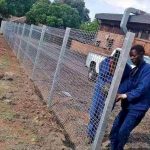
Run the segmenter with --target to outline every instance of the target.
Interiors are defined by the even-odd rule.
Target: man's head
[[[143,61],[143,57],[145,53],[144,47],[141,45],[136,45],[132,47],[130,51],[130,56],[131,60],[135,66],[137,66]]]

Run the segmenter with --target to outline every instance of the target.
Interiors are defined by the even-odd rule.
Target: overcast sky
[[[150,13],[150,0],[84,0],[87,8],[90,10],[90,18],[93,19],[94,19],[96,13],[123,13],[125,9],[125,8],[130,7],[132,7],[140,9]],[[52,1],[54,0],[50,0]]]
[[[96,13],[123,13],[125,9],[125,8],[130,7],[132,7],[140,9],[146,11],[150,13],[150,0],[85,0],[86,7],[90,10],[90,17],[93,19],[94,18]]]

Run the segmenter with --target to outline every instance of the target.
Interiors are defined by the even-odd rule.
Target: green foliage
[[[99,24],[97,20],[95,20],[91,22],[86,22],[81,24],[80,29],[82,30],[89,31],[93,31],[94,32],[98,30],[99,26]]]
[[[40,23],[44,24],[46,21],[49,8],[50,2],[47,0],[40,0],[38,1],[34,4],[33,5],[29,12],[28,11],[26,15],[27,19],[27,22],[31,24],[36,24]]]
[[[0,0],[0,14],[4,17],[8,17],[10,15],[17,16],[21,17],[19,16],[24,16],[26,13],[27,12],[29,11],[33,4],[34,3],[38,0]]]
[[[80,23],[80,18],[79,14],[77,10],[65,4],[58,4],[54,3],[52,4],[47,0],[41,0],[37,2],[36,2],[28,13],[26,14],[27,20],[28,23],[39,24],[39,23],[44,24],[55,27],[63,27],[63,28],[67,27],[71,27],[78,28],[79,27],[81,22]]]
[[[0,13],[2,17],[8,17],[9,15],[7,7],[7,4],[5,0],[0,0]]]
[[[63,25],[63,20],[58,18],[54,16],[48,16],[46,21],[47,25],[55,27],[59,27]]]
[[[85,7],[85,3],[84,0],[54,0],[55,3],[63,3],[69,5],[73,8],[77,9],[77,11],[78,11],[82,22],[85,22],[90,20],[89,15],[89,10]]]
[[[16,16],[23,16],[29,11],[32,6],[36,1],[37,0],[6,0],[7,4],[7,8],[8,8],[10,14]]]

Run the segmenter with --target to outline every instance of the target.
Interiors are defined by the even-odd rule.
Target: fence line
[[[54,88],[55,88],[55,84],[59,75],[60,68],[60,64],[61,64],[63,60],[61,59],[63,59],[66,47],[66,46],[68,42],[70,32],[70,28],[67,28],[65,34],[63,41],[63,42],[60,53],[58,61],[56,68],[56,71],[55,72],[53,81],[49,96],[48,97],[48,107],[51,107],[52,96]]]
[[[5,38],[10,45],[17,58],[23,65],[29,76],[39,88],[41,91],[45,100],[47,100],[48,107],[53,110],[60,121],[68,133],[71,139],[76,146],[76,149],[83,150],[89,149],[92,145],[92,150],[96,150],[100,149],[106,129],[105,130],[110,113],[124,69],[126,63],[128,58],[128,54],[132,44],[134,36],[132,33],[128,33],[124,41],[124,45],[119,50],[122,54],[106,58],[106,57],[99,55],[93,55],[88,58],[93,59],[91,62],[86,64],[87,57],[84,50],[84,44],[89,45],[90,48],[100,49],[95,46],[98,40],[97,33],[81,31],[81,30],[67,28],[66,30],[49,27],[46,26],[40,27],[34,25],[18,24],[11,22],[2,21],[2,25],[1,29]],[[104,38],[100,40],[108,40],[107,46],[108,44],[109,49],[103,49],[103,52],[113,50],[109,44],[109,39]],[[72,47],[73,41],[77,41],[76,43],[80,42],[83,47],[79,49],[78,44]],[[89,81],[90,74],[92,74],[92,78],[94,81]],[[111,65],[112,57],[116,65]],[[92,139],[93,145],[89,142],[89,137]],[[111,39],[111,44],[114,44]],[[115,43],[118,45],[117,40]],[[101,41],[99,42],[103,43],[105,42]],[[101,66],[103,61],[103,67]]]
[[[123,48],[122,47],[123,52],[121,54],[120,58],[119,58],[116,70],[114,74],[114,78],[111,85],[110,90],[110,91],[106,100],[106,101],[102,116],[97,132],[94,143],[92,147],[93,150],[99,150],[102,143],[103,138],[104,136],[109,115],[110,114],[113,107],[113,106],[117,92],[117,90],[119,86],[122,76],[124,70],[128,57],[132,44],[134,40],[135,34],[133,33],[128,32],[124,41]]]
[[[31,77],[32,81],[33,79],[33,78],[35,70],[37,63],[40,53],[40,47],[43,41],[45,32],[46,30],[46,26],[43,26],[42,29],[42,31],[40,39],[37,50],[37,52],[34,65]]]

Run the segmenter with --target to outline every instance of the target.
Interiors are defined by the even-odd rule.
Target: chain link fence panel
[[[101,147],[102,142],[107,140],[108,136],[114,117],[118,111],[118,104],[116,110],[111,113],[117,91],[123,72],[134,37],[130,32],[126,37],[124,36],[114,38],[112,34],[106,35],[102,32],[89,32],[68,28],[65,30],[45,26],[41,27],[33,25],[22,24],[18,24],[10,22],[3,22],[3,31],[5,38],[11,46],[16,55],[25,68],[29,76],[34,82],[39,89],[43,98],[57,118],[59,123],[63,126],[66,131],[68,139],[70,139],[73,149],[82,150],[90,149],[97,150]],[[109,119],[110,114],[114,114]]]

